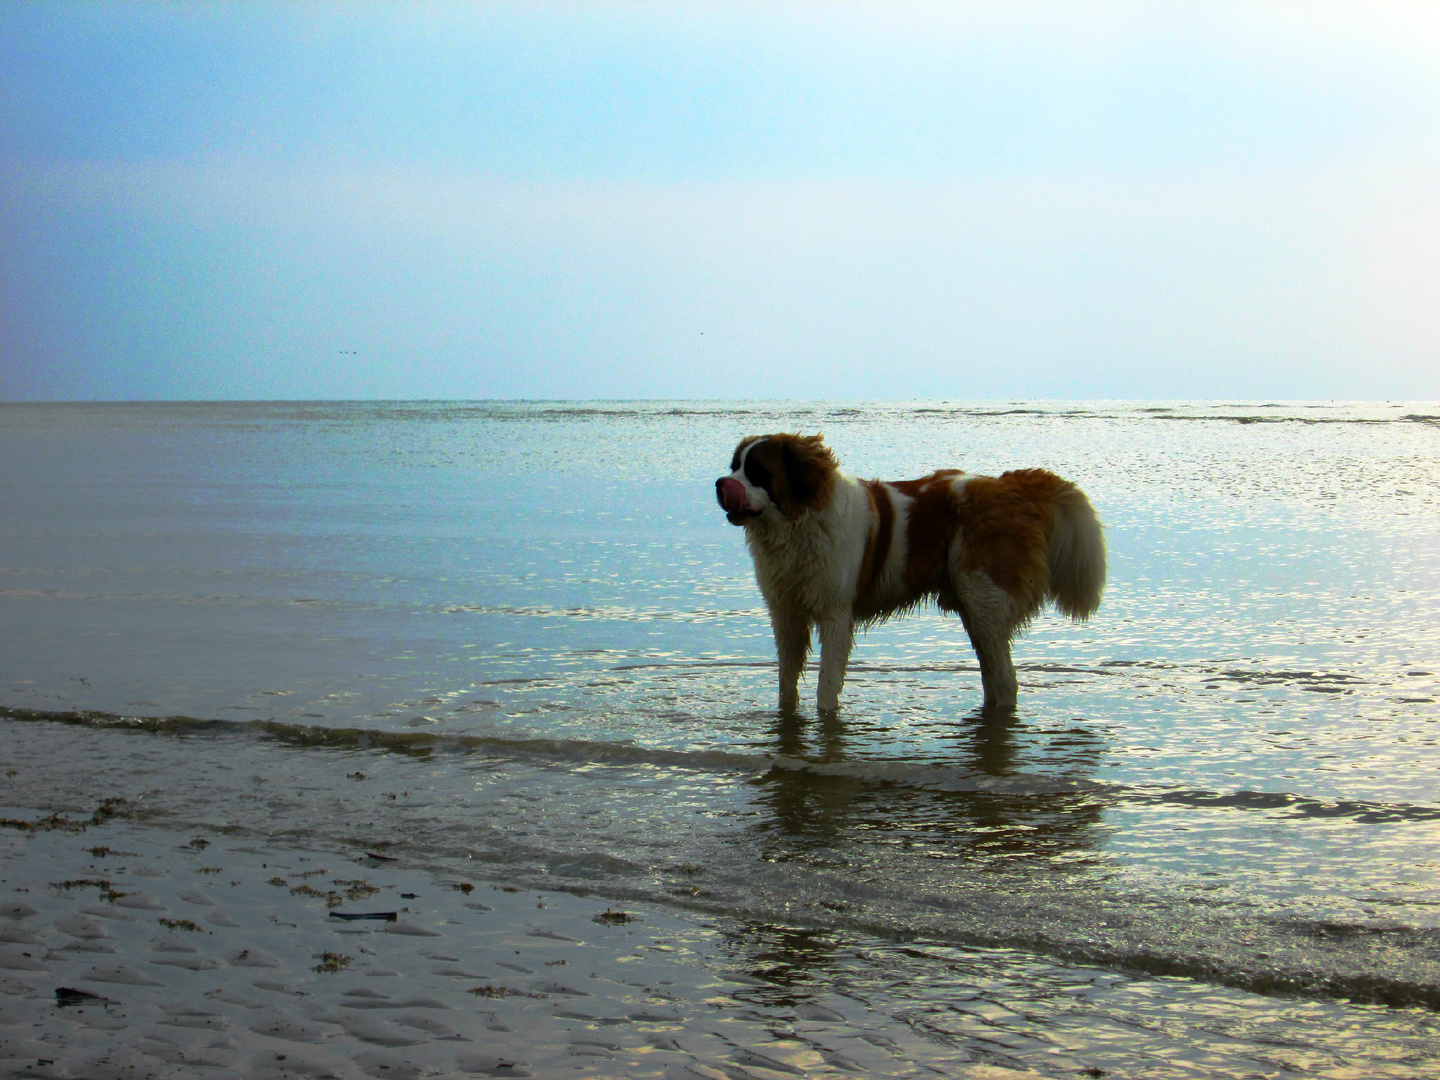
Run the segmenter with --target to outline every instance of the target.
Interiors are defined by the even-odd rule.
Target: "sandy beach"
[[[790,1008],[746,999],[756,980],[711,969],[704,929],[652,909],[437,876],[366,851],[339,853],[238,842],[222,836],[184,836],[128,823],[103,805],[91,820],[0,810],[0,1000],[0,1074],[17,1077],[116,1078],[246,1077],[251,1078],[530,1076],[746,1078],[809,1075],[944,1075],[994,1079],[1035,1075],[977,1062],[917,1038],[907,1047],[891,1023],[871,1023],[852,999]]]

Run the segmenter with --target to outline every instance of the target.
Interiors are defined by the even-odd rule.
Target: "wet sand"
[[[755,981],[705,965],[707,928],[656,911],[565,893],[539,893],[429,873],[362,850],[338,854],[137,826],[102,810],[89,822],[0,808],[0,992],[0,1076],[59,1078],[334,1077],[792,1077],[798,1075],[947,1075],[998,1080],[1037,1075],[981,1063],[904,1033],[845,998],[790,1007],[743,1000]]]

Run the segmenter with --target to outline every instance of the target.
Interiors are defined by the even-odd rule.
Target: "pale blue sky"
[[[485,397],[1440,398],[1440,4],[1082,3],[481,4],[15,3],[0,6],[0,394],[9,399]]]

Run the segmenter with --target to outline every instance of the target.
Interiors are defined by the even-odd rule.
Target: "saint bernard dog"
[[[794,711],[813,629],[818,628],[821,652],[817,696],[820,711],[837,710],[855,630],[936,600],[941,610],[959,614],[979,661],[986,710],[1014,710],[1018,688],[1010,653],[1011,639],[1050,601],[1076,621],[1088,618],[1099,606],[1107,572],[1103,530],[1086,496],[1073,484],[1043,469],[1021,469],[990,478],[948,468],[908,481],[857,480],[843,473],[820,435],[777,434],[744,438],[737,447],[727,475],[716,480],[716,496],[730,523],[744,527],[759,586],[769,611],[778,654],[780,709]]]

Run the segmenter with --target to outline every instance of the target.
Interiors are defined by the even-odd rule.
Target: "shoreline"
[[[90,823],[43,817],[0,808],[9,827],[0,830],[0,1076],[42,1078],[306,1078],[526,1076],[757,1078],[805,1075],[952,1075],[984,1080],[1018,1080],[1040,1074],[976,1061],[964,1051],[925,1041],[843,995],[789,1004],[753,977],[715,969],[713,929],[649,907],[617,907],[597,898],[436,875],[369,852],[338,853],[133,824],[103,805]]]

